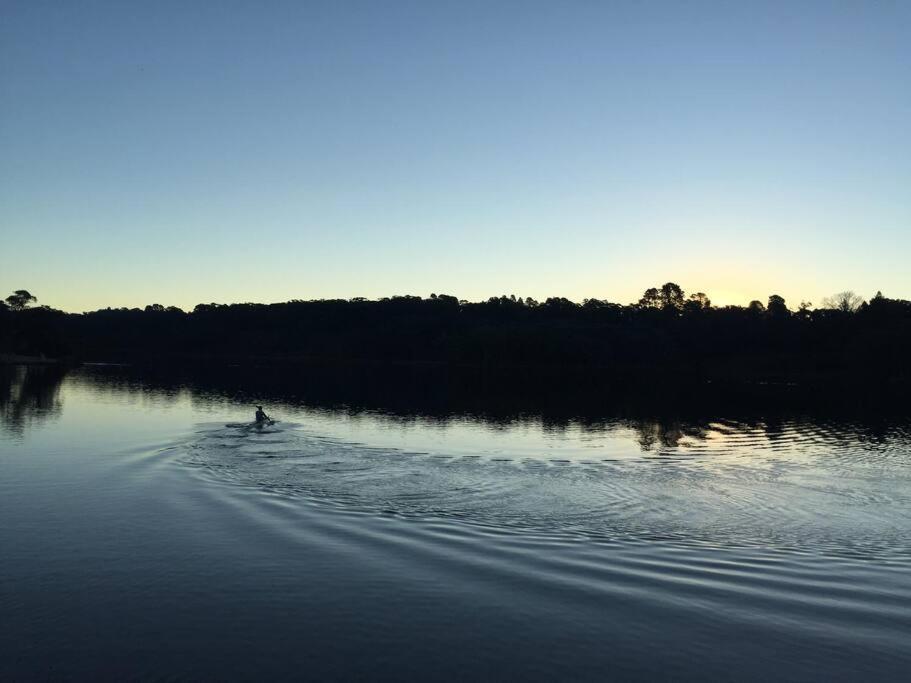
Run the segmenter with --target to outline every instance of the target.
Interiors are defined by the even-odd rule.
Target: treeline
[[[678,285],[671,283],[647,290],[637,304],[623,305],[593,298],[577,303],[559,297],[542,301],[512,296],[493,297],[483,302],[467,302],[448,295],[404,296],[381,299],[294,301],[278,304],[200,304],[191,312],[155,304],[141,309],[107,309],[74,315],[35,305],[22,289],[0,307],[0,352],[105,361],[196,359],[235,361],[290,360],[323,363],[425,363],[486,368],[581,370],[658,377],[688,375],[720,380],[799,381],[840,377],[899,384],[911,380],[911,302],[877,295],[867,303],[847,291],[814,310],[804,302],[794,311],[777,294],[745,306],[714,306],[702,292],[687,296]]]

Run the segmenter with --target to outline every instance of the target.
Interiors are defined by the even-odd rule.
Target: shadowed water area
[[[740,398],[721,388],[693,392],[514,386],[487,379],[456,380],[428,373],[309,372],[296,368],[215,368],[184,371],[87,365],[72,371],[20,367],[0,368],[0,637],[0,678],[264,678],[579,679],[900,680],[911,666],[911,426],[899,405],[886,409],[865,399],[797,396],[787,388],[765,389]],[[258,400],[278,422],[264,429],[249,425]]]

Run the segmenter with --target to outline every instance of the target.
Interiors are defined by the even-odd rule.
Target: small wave
[[[324,501],[343,501],[361,509],[392,513],[403,518],[433,516],[514,530],[538,529],[599,538],[658,537],[741,546],[814,547],[829,553],[882,554],[911,549],[911,497],[906,464],[911,460],[908,449],[848,440],[830,427],[783,424],[770,439],[766,427],[719,422],[707,426],[700,451],[684,445],[649,453],[633,448],[617,457],[572,459],[547,454],[538,457],[494,451],[485,455],[389,449],[310,432],[293,423],[279,423],[262,431],[204,424],[182,449],[182,461],[215,480]]]

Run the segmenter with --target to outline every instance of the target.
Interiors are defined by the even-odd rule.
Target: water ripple
[[[725,547],[769,547],[803,549],[858,558],[905,557],[911,552],[911,480],[907,442],[890,438],[871,442],[852,437],[851,425],[786,423],[774,427],[718,420],[699,431],[703,440],[649,452],[634,448],[605,457],[566,458],[544,453],[539,457],[498,452],[482,455],[388,449],[329,437],[287,423],[262,431],[203,425],[193,439],[180,447],[180,460],[214,480],[405,518],[435,517],[518,532],[541,530],[593,539],[618,538],[659,538],[679,544],[713,543]]]

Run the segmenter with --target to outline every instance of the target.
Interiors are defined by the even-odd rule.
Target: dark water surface
[[[304,379],[254,388],[237,379],[147,377],[133,369],[87,367],[65,374],[52,370],[0,368],[0,679],[90,678],[327,679],[447,679],[907,680],[911,665],[911,427],[902,416],[841,413],[837,417],[778,409],[772,401],[746,412],[734,407],[682,418],[612,406],[599,415],[563,413],[478,409],[423,394],[404,401],[344,401],[344,387],[322,400],[308,396]],[[280,421],[267,430],[225,425],[248,422],[257,396]],[[371,395],[392,395],[390,386]]]

